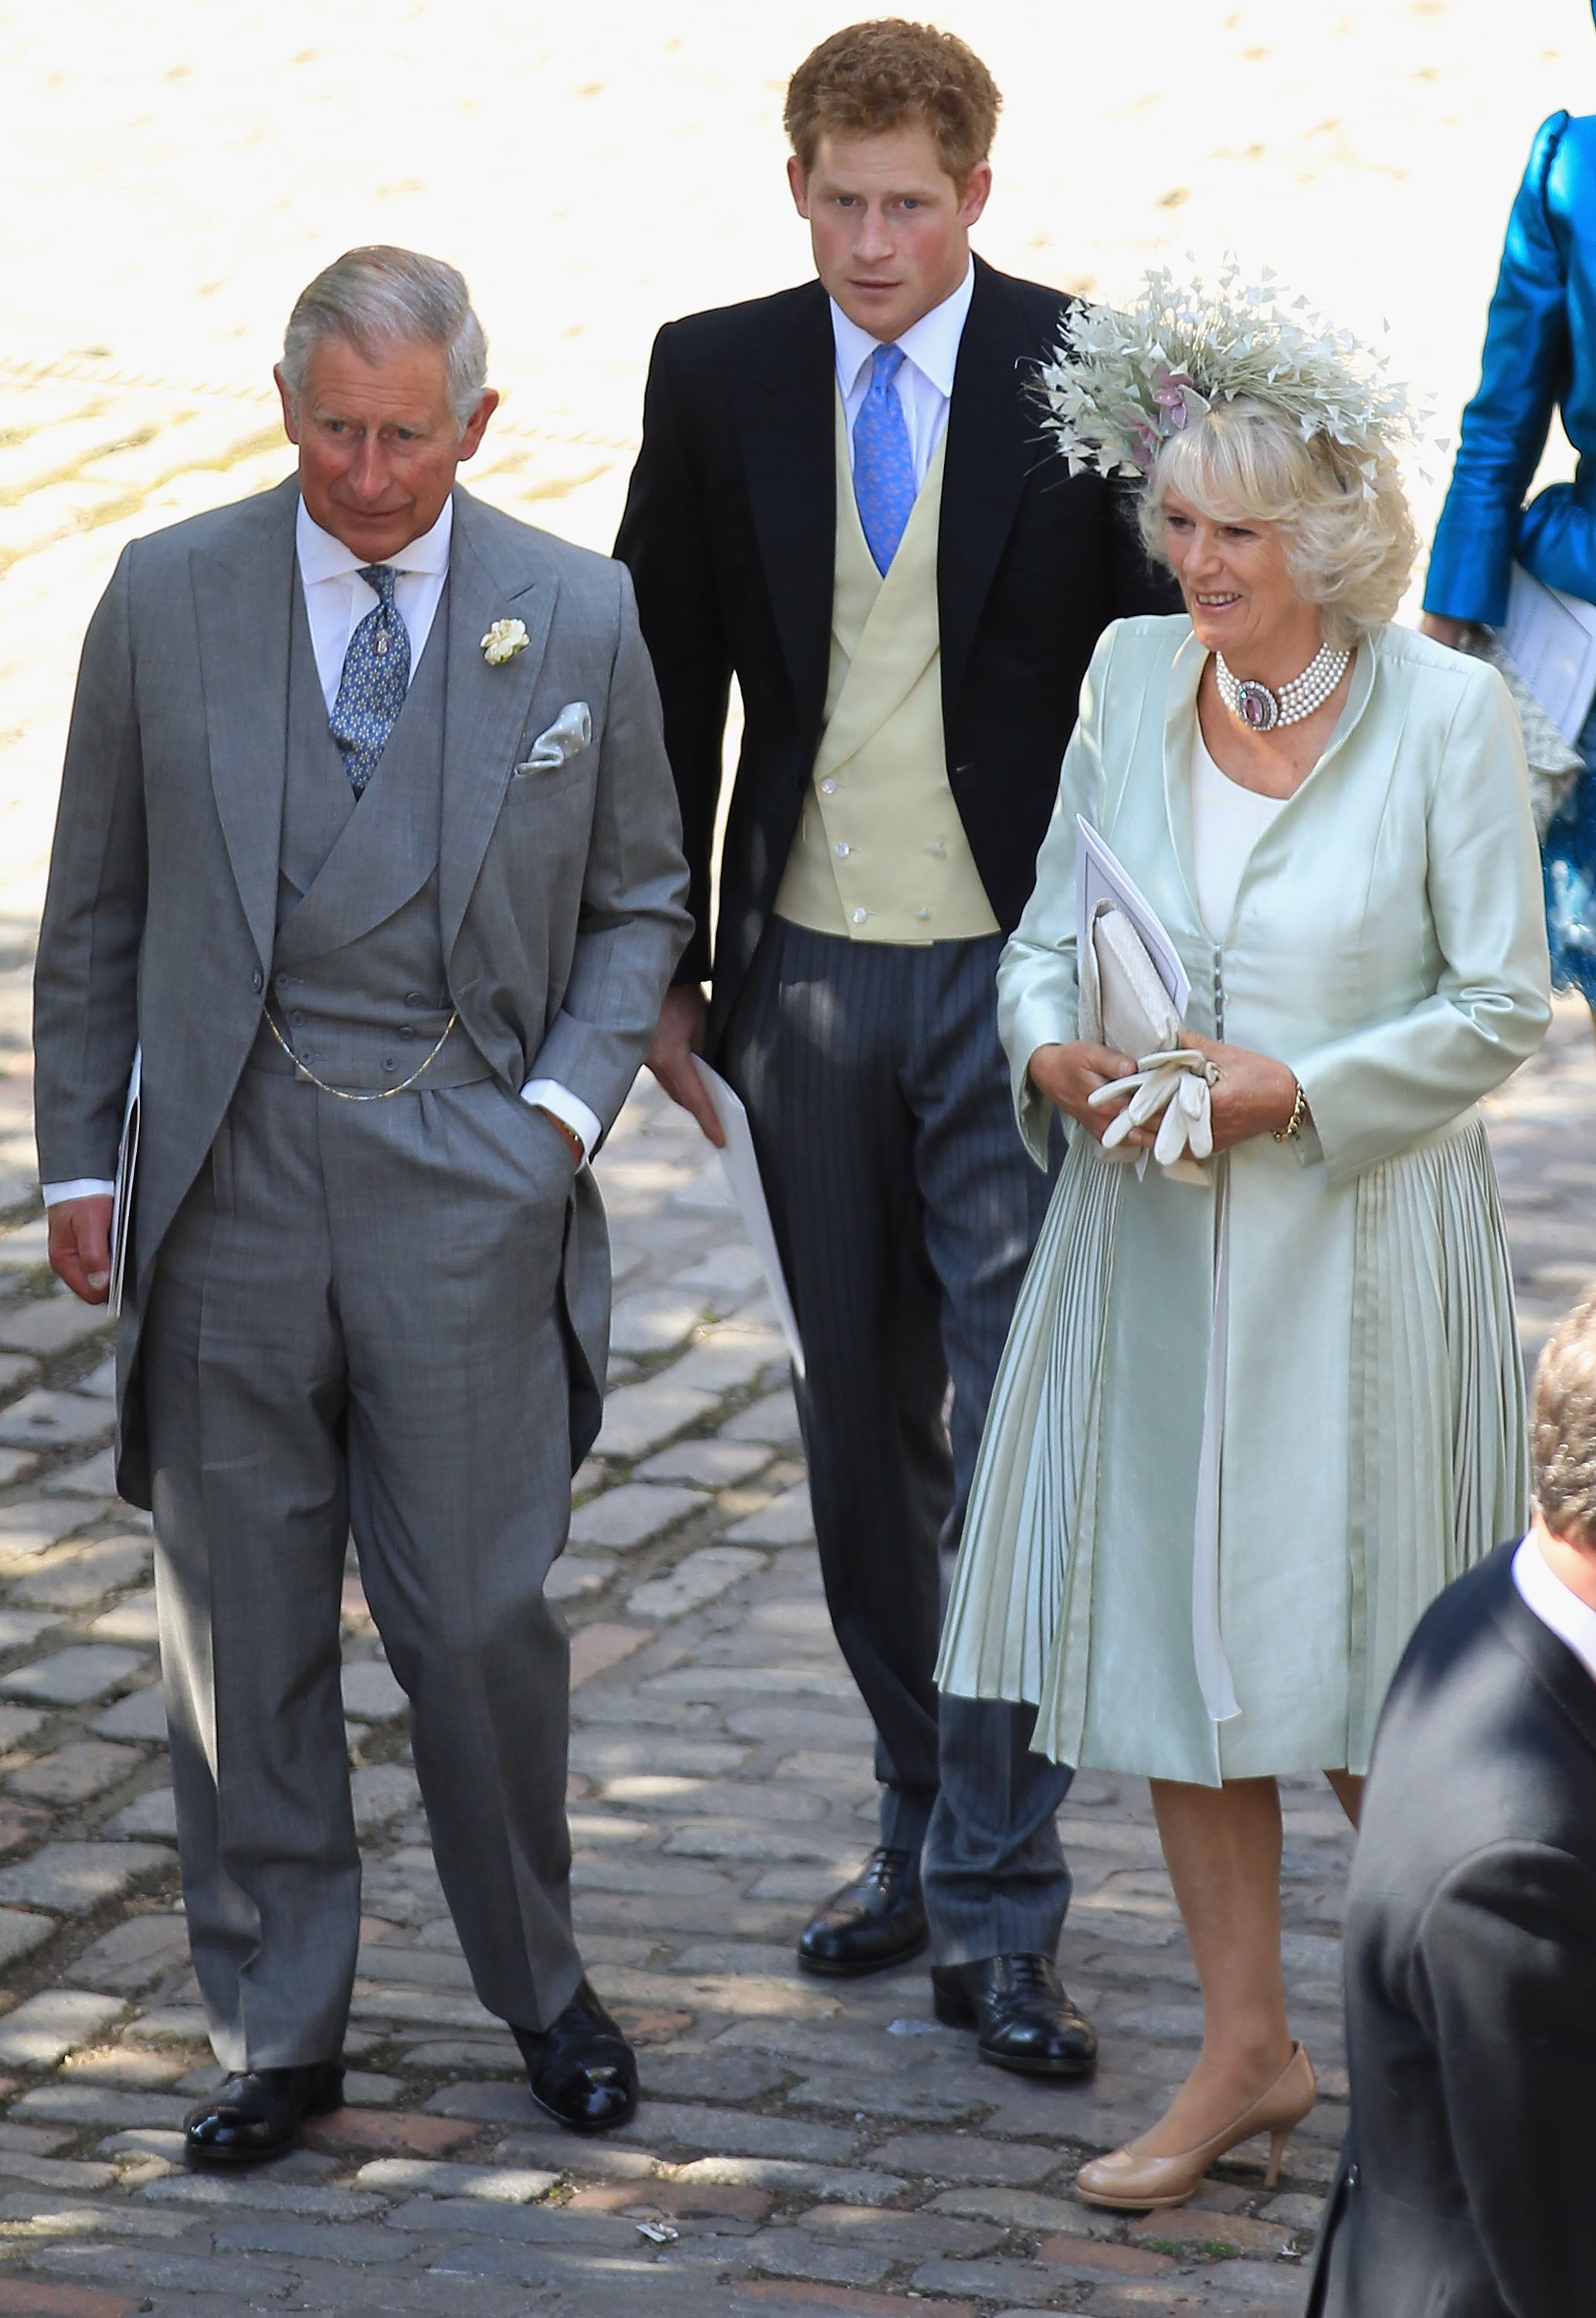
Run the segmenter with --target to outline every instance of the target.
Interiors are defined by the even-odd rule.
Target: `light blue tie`
[[[873,355],[871,381],[853,429],[855,492],[862,527],[876,567],[884,576],[902,538],[918,493],[913,461],[902,405],[893,381],[906,358],[898,346],[882,346]]]
[[[374,773],[406,698],[410,668],[410,641],[394,597],[399,572],[390,564],[364,567],[360,574],[381,599],[356,627],[349,641],[329,728],[357,798]]]

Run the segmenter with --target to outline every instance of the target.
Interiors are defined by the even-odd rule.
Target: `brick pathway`
[[[26,992],[72,668],[85,621],[124,539],[285,472],[260,328],[321,251],[327,220],[461,252],[479,283],[512,395],[471,479],[500,504],[598,545],[608,538],[631,446],[642,346],[659,315],[766,283],[776,208],[723,212],[724,155],[741,182],[768,164],[780,70],[835,14],[795,6],[785,29],[711,0],[678,0],[679,32],[623,54],[601,5],[556,31],[547,11],[490,27],[505,68],[489,76],[432,11],[376,12],[364,1],[204,12],[232,40],[155,56],[145,7],[103,0],[91,78],[65,75],[60,31],[0,0],[0,64],[17,101],[0,187],[51,197],[51,231],[0,252],[0,291],[22,333],[0,350],[0,2316],[236,2318],[248,2311],[560,2313],[573,2318],[894,2318],[913,2300],[946,2314],[1297,2311],[1303,2255],[1342,2123],[1337,1931],[1349,1841],[1329,1792],[1301,1781],[1287,1793],[1287,1956],[1295,2017],[1327,2093],[1269,2197],[1255,2146],[1222,2168],[1189,2209],[1131,2224],[1089,2213],[1069,2193],[1075,2163],[1147,2120],[1191,2061],[1197,1993],[1141,1785],[1083,1775],[1063,1817],[1078,1885],[1062,1962],[1104,2033],[1104,2069],[1091,2088],[1048,2089],[973,2064],[968,2039],[935,2026],[921,1968],[845,1988],[802,1980],[791,1963],[797,1925],[872,1840],[869,1732],[824,1619],[781,1344],[708,1150],[645,1083],[599,1162],[618,1257],[614,1394],[556,1581],[576,1635],[571,1799],[579,1923],[595,1978],[639,2042],[647,2099],[633,2130],[591,2146],[539,2125],[508,2038],[471,1994],[433,1872],[394,1684],[352,1573],[346,1593],[346,1714],[368,1876],[347,2108],[264,2178],[188,2177],[176,2161],[182,2111],[211,2078],[178,1910],[146,1520],[112,1497],[105,1337],[43,1269],[30,1129]],[[1443,198],[1475,311],[1529,129],[1583,76],[1564,0],[1527,0],[1512,56],[1484,0],[1352,5],[1287,33],[1278,7],[1152,7],[1115,107],[1065,154],[1023,100],[1027,43],[1057,36],[1053,9],[991,0],[992,59],[1011,87],[1009,202],[986,244],[1000,262],[1115,275],[1174,235],[1213,243],[1243,194],[1293,224],[1327,297],[1349,249],[1387,298]],[[1596,1262],[1596,1049],[1582,1009],[1565,1006],[1546,1050],[1491,1107],[1530,1352]],[[591,244],[568,187],[594,150],[617,169],[665,124],[683,173],[684,236],[632,219],[624,244]],[[322,131],[355,70],[419,177],[379,184],[339,155],[278,203],[248,203],[261,170]],[[1457,279],[1435,268],[1398,317],[1454,400],[1473,357]],[[1205,49],[1242,94],[1208,116],[1170,99]],[[1123,36],[1106,17],[1069,34],[1094,71]],[[202,147],[220,190],[211,206],[188,199],[182,158]],[[532,247],[560,323],[550,334],[520,292]],[[418,136],[420,85],[444,125]],[[555,160],[525,193],[547,128]],[[1468,123],[1467,183],[1450,139]]]

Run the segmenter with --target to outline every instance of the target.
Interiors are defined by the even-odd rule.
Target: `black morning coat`
[[[789,858],[821,732],[829,661],[836,523],[836,351],[827,294],[814,280],[802,287],[668,323],[656,338],[645,398],[643,438],[614,552],[632,571],[643,633],[662,692],[667,744],[682,809],[695,935],[677,971],[678,983],[711,979],[711,865],[731,678],[740,687],[745,730],[724,840],[713,971],[711,1054],[746,975]],[[993,912],[1007,934],[1027,900],[1087,664],[1102,628],[1121,615],[1179,609],[1174,584],[1147,566],[1127,490],[1089,473],[1071,477],[1044,427],[1034,373],[1057,342],[1063,294],[1002,274],[977,258],[972,303],[961,343],[947,425],[937,568],[944,721],[950,785]]]
[[[1584,2318],[1596,2310],[1596,1677],[1518,1595],[1508,1544],[1450,1587],[1421,1619],[1390,1689],[1376,1734],[1344,1931],[1350,2127],[1331,2197],[1308,2305],[1309,2318]]]

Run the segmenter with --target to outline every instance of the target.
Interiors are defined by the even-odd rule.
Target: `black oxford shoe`
[[[540,2107],[569,2129],[580,2134],[596,2134],[625,2124],[636,2111],[639,2080],[633,2053],[622,2033],[584,1977],[571,2000],[546,2032],[511,2026],[527,2068],[531,2094]]]
[[[343,2103],[344,2070],[341,2059],[301,2066],[230,2073],[214,2092],[188,2114],[184,2125],[185,2156],[192,2166],[228,2168],[264,2163],[284,2153],[297,2143],[301,2118],[331,2113]]]
[[[1096,2067],[1097,2042],[1093,2030],[1070,1999],[1051,1961],[1038,1954],[996,1956],[964,1964],[932,1967],[935,2017],[945,2026],[975,2029],[980,2058],[1016,2071],[1061,2078],[1089,2076]]]
[[[891,1967],[913,1958],[928,1944],[928,1927],[921,1891],[919,1854],[905,1848],[877,1847],[856,1880],[837,1891],[804,1929],[797,1946],[799,1965],[813,1973],[838,1977],[861,1975]]]

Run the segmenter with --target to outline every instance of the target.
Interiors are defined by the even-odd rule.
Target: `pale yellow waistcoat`
[[[802,816],[775,906],[776,915],[807,928],[872,942],[913,945],[990,935],[999,931],[948,784],[941,703],[937,566],[946,433],[936,453],[887,575],[879,573],[863,533],[856,502],[845,413],[839,394],[837,402],[837,540],[831,645],[825,725]]]

